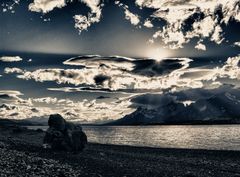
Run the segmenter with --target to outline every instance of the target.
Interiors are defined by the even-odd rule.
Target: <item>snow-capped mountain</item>
[[[134,125],[157,124],[184,124],[207,123],[240,123],[240,100],[237,99],[236,96],[227,92],[223,94],[217,94],[207,98],[202,98],[193,103],[189,105],[184,105],[183,103],[172,101],[166,104],[152,109],[139,107],[136,111],[128,115],[127,115],[120,119],[111,123],[111,124],[126,125]]]

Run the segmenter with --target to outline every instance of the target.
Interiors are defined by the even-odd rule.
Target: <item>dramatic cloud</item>
[[[135,0],[135,6],[141,10],[148,9],[152,11],[147,17],[143,17],[134,13],[130,10],[129,6],[120,1],[116,0],[115,4],[124,10],[125,19],[129,20],[132,25],[139,27],[141,25],[147,28],[152,28],[156,29],[155,33],[151,39],[150,38],[151,43],[159,39],[165,46],[171,49],[177,49],[182,48],[194,38],[200,39],[195,48],[202,50],[203,46],[199,41],[206,40],[212,41],[217,44],[221,44],[225,40],[223,26],[227,26],[232,21],[240,22],[240,9],[239,0],[211,0],[213,1],[205,0],[201,1],[197,0],[180,1],[176,0],[172,1],[166,0],[158,1],[160,0]],[[98,0],[81,0],[80,2],[85,4],[91,11],[86,15],[81,14],[76,14],[73,16],[75,23],[75,27],[80,33],[83,31],[88,29],[93,23],[99,23],[102,17],[102,8],[104,8],[105,3]],[[29,10],[35,12],[47,13],[57,8],[61,8],[73,2],[72,0],[68,1],[64,0],[35,0],[29,4]],[[16,0],[11,3],[2,3],[3,12],[10,11],[14,13],[13,9],[15,5],[20,3],[20,0]],[[164,25],[156,25],[158,21],[161,21],[165,23]]]
[[[187,58],[168,58],[158,61],[147,59],[138,59],[114,57],[88,56],[81,56],[79,57],[73,58],[64,62],[64,64],[73,65],[79,65],[80,69],[61,69],[57,68],[43,69],[38,69],[34,71],[28,71],[17,68],[5,68],[5,73],[18,73],[17,77],[21,79],[28,80],[32,79],[38,82],[53,81],[59,84],[69,84],[81,87],[74,90],[76,91],[89,90],[96,91],[105,91],[110,92],[114,91],[127,93],[131,92],[156,91],[169,90],[174,91],[191,88],[217,87],[222,84],[223,81],[218,80],[223,78],[234,79],[239,79],[239,56],[233,57],[228,59],[223,67],[203,68],[201,67],[189,68],[190,62],[194,61]],[[70,88],[65,88],[66,93],[72,91]]]
[[[114,5],[113,9],[121,11],[114,16],[115,20],[121,17],[123,21],[115,22],[123,28],[118,30],[112,29],[115,33],[110,32],[114,37],[110,36],[109,40],[112,40],[113,47],[121,52],[122,48],[118,44],[133,37],[138,37],[140,52],[136,56],[145,55],[149,51],[151,58],[134,58],[118,56],[83,55],[69,59],[63,62],[62,58],[42,58],[28,53],[22,54],[30,57],[23,62],[20,56],[0,56],[2,89],[6,90],[0,90],[0,117],[18,119],[40,119],[46,121],[49,114],[59,113],[69,120],[81,122],[102,122],[120,118],[135,111],[138,107],[144,107],[139,111],[148,117],[164,117],[172,114],[176,117],[185,114],[190,117],[196,113],[201,116],[202,112],[205,117],[212,115],[227,115],[227,111],[239,111],[236,107],[240,104],[238,91],[240,87],[240,56],[236,56],[237,50],[240,45],[232,27],[238,26],[240,21],[240,5],[239,0],[189,0],[185,1],[175,0],[150,0],[120,1],[111,2],[98,0],[36,0],[28,1],[12,0],[7,2],[2,2],[1,7],[7,23],[18,14],[9,14],[19,9],[19,13],[24,9],[16,8],[19,3],[29,6],[25,15],[35,15],[26,22],[26,27],[36,25],[40,31],[32,30],[35,36],[43,30],[62,25],[66,22],[75,26],[76,30],[80,33],[101,22],[103,15],[113,10],[109,8],[104,9],[106,5]],[[89,34],[94,40],[88,42],[87,35],[83,35],[80,42],[85,45],[76,47],[84,51],[90,43],[97,46],[96,40],[106,38],[106,34],[99,38],[92,35],[93,33],[99,35],[106,32],[106,25],[111,24],[111,18],[107,18],[100,26],[100,31],[91,30]],[[73,40],[71,31],[66,27],[57,30],[56,35],[62,35],[70,39],[61,44],[66,45]],[[195,52],[183,53],[189,50],[171,51],[168,56],[178,56],[174,58],[167,58],[166,51],[170,51],[163,48],[179,49],[186,46],[193,48]],[[225,51],[224,55],[235,56],[227,58],[213,58],[214,54],[222,53],[216,45],[224,44]],[[15,30],[8,28],[2,34],[8,36],[12,39],[19,39]],[[32,12],[40,13],[40,18],[48,22],[47,27],[40,27],[42,21],[36,20],[37,15]],[[137,34],[128,39],[127,29],[131,31],[135,26]],[[70,12],[70,17],[54,16],[59,13]],[[151,46],[146,46],[142,40],[148,38],[150,43],[156,43]],[[114,53],[106,44],[104,53]],[[60,43],[56,37],[50,38],[52,43]],[[26,90],[26,94],[15,90],[8,90],[12,87],[21,91]],[[153,50],[160,45],[163,50]],[[209,46],[214,46],[212,51],[207,51]],[[52,36],[51,30],[44,37]],[[187,58],[187,54],[193,56],[193,59]],[[99,52],[104,50],[101,45]],[[40,94],[47,95],[39,98]],[[170,109],[180,110],[174,112]],[[76,4],[79,9],[74,9]],[[39,91],[34,89],[39,86]],[[132,47],[135,43],[129,43]],[[223,106],[225,112],[221,112]],[[124,23],[126,19],[128,24]]]
[[[188,68],[191,59],[183,58],[177,58],[167,59],[160,62],[153,60],[142,60],[125,58],[115,57],[101,57],[85,58],[79,57],[81,58],[74,58],[63,63],[68,64],[78,64],[84,68],[80,69],[60,69],[56,68],[46,69],[40,69],[33,71],[23,71],[13,68],[12,71],[16,71],[17,73],[21,73],[16,77],[27,80],[32,79],[39,82],[50,81],[54,81],[59,84],[69,84],[86,86],[101,89],[108,89],[112,91],[122,91],[126,90],[127,92],[131,91],[140,90],[168,89],[178,84],[179,77],[183,74],[185,69]],[[4,73],[11,73],[11,69],[6,68]],[[190,81],[188,81],[184,84],[187,86]],[[145,67],[143,68],[141,67],[145,62]]]
[[[149,18],[155,20],[153,18],[166,21],[167,24],[163,26],[162,30],[159,30],[154,34],[153,39],[155,40],[159,37],[163,42],[163,43],[169,46],[169,48],[174,49],[183,48],[183,45],[189,42],[191,39],[196,37],[200,39],[208,39],[220,45],[224,39],[222,35],[223,31],[221,25],[228,25],[230,18],[239,22],[240,10],[239,4],[239,0],[217,0],[209,1],[205,0],[203,1],[193,0],[181,2],[176,0],[171,2],[167,0],[160,1],[156,0],[136,0],[136,4],[141,8],[146,8],[157,9]],[[184,27],[190,24],[190,27],[186,28]]]
[[[15,62],[22,61],[22,58],[18,56],[2,56],[1,58],[0,56],[0,61],[5,62]]]

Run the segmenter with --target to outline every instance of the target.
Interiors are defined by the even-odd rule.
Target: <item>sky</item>
[[[118,119],[136,110],[139,106],[149,109],[154,109],[157,103],[161,106],[162,98],[170,95],[172,101],[181,103],[187,106],[194,103],[199,99],[224,94],[233,102],[239,102],[240,95],[238,91],[240,75],[239,71],[240,27],[240,0],[189,0],[185,1],[179,0],[121,0],[24,0],[6,0],[0,3],[0,94],[0,117],[18,119],[45,120],[48,115],[54,113],[61,113],[69,120],[81,122],[104,122]],[[135,101],[144,99],[142,102]],[[187,95],[184,97],[178,95]]]

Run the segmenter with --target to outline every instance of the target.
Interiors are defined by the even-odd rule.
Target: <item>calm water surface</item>
[[[181,126],[177,125],[177,126],[119,126],[84,126],[83,129],[86,133],[90,142],[105,144],[129,145],[136,146],[161,147],[166,148],[183,148],[206,149],[229,150],[240,150],[240,125],[185,125]]]

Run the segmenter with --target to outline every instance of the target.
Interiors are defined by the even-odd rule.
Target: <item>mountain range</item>
[[[151,108],[138,107],[133,113],[129,114],[118,120],[109,123],[108,125],[144,125],[167,124],[219,124],[236,123],[240,123],[240,101],[233,95],[227,92],[224,94],[217,94],[207,98],[202,98],[194,102],[189,105],[184,105],[183,103],[177,102],[173,100],[167,103],[157,107]]]

